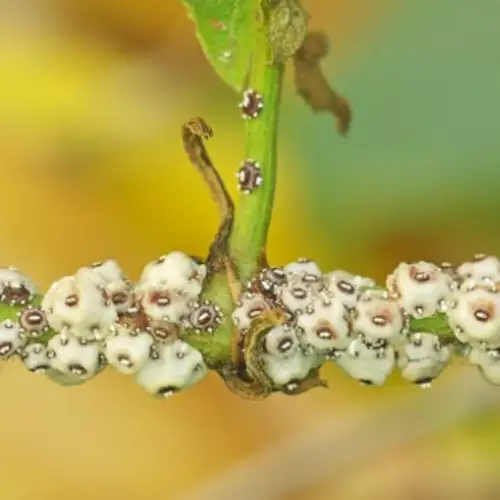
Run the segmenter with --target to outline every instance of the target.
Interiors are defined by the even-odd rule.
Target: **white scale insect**
[[[157,355],[147,360],[140,370],[136,373],[136,382],[148,392],[156,396],[165,398],[184,390],[196,384],[206,376],[207,372],[207,367],[200,352],[193,348],[188,344],[180,340],[176,340],[168,344],[159,345],[157,349]]]
[[[408,340],[398,352],[398,357],[397,364],[400,370],[403,378],[411,382],[424,388],[430,386],[434,379],[439,376],[446,366],[450,358],[451,353],[448,347],[442,345],[437,334],[423,332],[412,334]]]
[[[305,379],[311,370],[317,366],[319,357],[316,355],[306,355],[302,349],[301,349],[297,333],[294,329],[281,326],[276,326],[268,332],[264,338],[264,351],[263,358],[265,371],[277,387],[284,387],[291,382]]]
[[[369,344],[360,337],[353,340],[346,351],[340,351],[335,358],[336,363],[350,376],[364,385],[382,386],[386,380],[393,370],[395,365],[395,349],[390,345],[381,347]]]

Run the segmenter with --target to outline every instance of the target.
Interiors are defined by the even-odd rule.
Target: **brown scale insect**
[[[4,284],[0,294],[0,302],[11,305],[25,305],[32,299],[32,295],[30,291],[22,284],[9,284]]]
[[[222,320],[222,314],[220,308],[208,300],[202,303],[197,303],[193,305],[193,309],[187,318],[188,325],[195,330],[196,333],[206,332],[211,333],[215,330]]]
[[[287,282],[286,275],[284,271],[280,268],[270,267],[272,268],[266,268],[262,270],[259,276],[259,282],[263,292],[270,293],[276,295],[280,287],[284,286]]]
[[[21,328],[22,332],[33,338],[36,338],[49,331],[49,326],[44,312],[40,309],[35,307],[29,306],[18,314],[18,321]]]
[[[125,304],[129,301],[130,297],[130,295],[123,291],[119,291],[121,292],[116,292],[111,295],[111,299],[114,305],[117,306],[121,306]]]
[[[141,306],[135,305],[122,312],[118,313],[118,317],[117,322],[125,326],[130,330],[131,334],[136,333],[147,330],[149,324],[148,319],[143,310]]]
[[[236,175],[238,182],[238,189],[245,194],[250,194],[256,190],[263,182],[263,178],[261,174],[260,164],[256,161],[252,159],[246,159],[241,165],[239,170]]]
[[[177,339],[180,332],[180,327],[173,323],[167,321],[161,320],[150,320],[147,329],[151,334],[156,341],[160,342],[164,342],[172,340]]]
[[[254,119],[258,117],[261,113],[263,109],[264,105],[263,98],[262,94],[252,89],[246,89],[243,94],[243,100],[239,103],[239,107],[241,110],[243,119],[248,120]]]
[[[110,299],[116,309],[118,313],[125,311],[134,305],[135,299],[135,295],[132,288],[121,288],[115,291],[111,290],[110,293]]]
[[[246,289],[251,292],[260,294],[266,298],[272,304],[274,304],[278,298],[279,289],[287,283],[286,275],[281,268],[269,267],[271,268],[264,268],[259,275],[250,280],[246,285]]]

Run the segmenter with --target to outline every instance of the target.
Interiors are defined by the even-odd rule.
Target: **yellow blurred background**
[[[110,257],[118,259],[131,278],[137,278],[144,263],[175,248],[203,256],[217,226],[217,213],[201,180],[183,155],[179,128],[190,116],[203,116],[216,130],[209,151],[225,179],[231,182],[243,151],[243,128],[237,112],[238,97],[218,79],[202,55],[182,5],[176,0],[1,0],[0,5],[0,167],[2,183],[2,265],[17,265],[43,288],[86,263]],[[500,180],[498,141],[491,135],[496,126],[499,74],[492,71],[494,55],[481,48],[493,46],[500,10],[493,1],[422,1],[417,9],[392,0],[311,0],[304,2],[312,17],[312,27],[326,31],[333,41],[327,72],[354,105],[354,125],[349,139],[336,138],[331,117],[311,115],[288,86],[285,96],[278,193],[269,252],[276,265],[307,255],[327,270],[339,266],[381,278],[399,261],[411,259],[465,259],[475,251],[499,252],[498,201],[494,190]],[[333,431],[360,412],[375,422],[382,407],[398,409],[403,398],[419,398],[422,392],[395,377],[382,389],[362,388],[329,366],[324,370],[332,388],[296,397],[275,396],[263,402],[243,402],[228,391],[214,374],[192,390],[163,402],[154,401],[128,379],[108,370],[81,387],[66,389],[26,372],[19,363],[8,363],[1,369],[0,499],[164,500],[203,490],[206,483],[228,474],[242,461],[249,461],[247,488],[260,484],[254,500],[275,499],[317,500],[477,498],[500,498],[497,469],[500,441],[497,406],[487,404],[465,420],[453,414],[456,402],[469,396],[455,380],[461,367],[450,368],[435,385],[449,387],[441,404],[433,402],[423,420],[448,411],[449,423],[407,446],[393,444],[353,463],[339,476],[328,461],[360,446],[358,432],[338,446]],[[277,454],[283,476],[270,478],[251,472],[260,452],[279,447],[331,421],[330,453],[308,453],[286,468],[294,453]],[[400,59],[426,70],[414,74],[399,72]],[[282,488],[291,477],[312,476],[294,488]],[[240,499],[242,491],[212,497]],[[442,59],[429,60],[438,45]],[[377,439],[378,424],[374,424],[369,439]],[[431,89],[441,81],[439,96]],[[461,95],[454,100],[448,99],[453,90]],[[404,36],[412,32],[419,44]],[[326,472],[310,476],[316,467]],[[407,111],[400,103],[414,103]]]

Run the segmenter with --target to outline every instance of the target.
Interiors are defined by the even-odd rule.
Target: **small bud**
[[[269,22],[269,39],[274,61],[280,63],[284,62],[295,54],[301,46],[304,41],[308,31],[309,14],[300,6],[297,0],[273,0],[270,7]]]

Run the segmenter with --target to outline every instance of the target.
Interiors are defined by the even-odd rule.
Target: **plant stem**
[[[231,255],[236,265],[240,280],[244,283],[257,273],[259,269],[266,262],[265,251],[273,207],[276,181],[277,155],[277,133],[282,90],[283,72],[283,65],[273,63],[269,46],[265,33],[261,33],[257,41],[248,82],[248,87],[262,94],[264,101],[264,107],[259,117],[248,121],[246,128],[246,136],[245,159],[251,159],[259,162],[263,179],[262,185],[249,195],[242,194],[241,199],[236,211],[234,228],[230,241]]]

